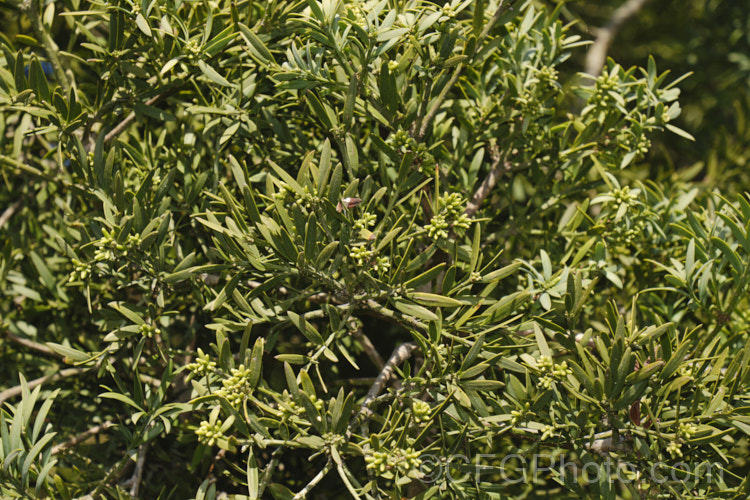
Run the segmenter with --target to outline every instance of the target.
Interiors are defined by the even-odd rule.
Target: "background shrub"
[[[747,288],[750,277],[749,198],[701,189],[690,183],[698,168],[671,175],[649,152],[652,142],[673,135],[686,143],[691,134],[678,127],[680,79],[658,71],[655,59],[640,57],[646,68],[620,66],[610,59],[600,76],[576,74],[587,41],[567,22],[577,11],[538,2],[310,2],[25,2],[5,14],[18,32],[1,37],[0,87],[2,191],[2,375],[7,389],[0,393],[0,490],[4,495],[57,497],[234,498],[559,496],[563,498],[730,497],[747,492],[748,379]]]

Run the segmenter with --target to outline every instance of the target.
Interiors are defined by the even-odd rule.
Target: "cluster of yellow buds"
[[[248,395],[250,388],[249,383],[250,369],[241,364],[239,367],[231,369],[231,376],[222,380],[223,387],[217,391],[218,395],[225,398],[232,406],[237,407],[243,402],[244,398]]]
[[[118,255],[127,256],[129,250],[141,244],[141,239],[139,235],[132,234],[127,236],[126,240],[122,243],[118,242],[112,233],[103,227],[102,232],[103,236],[96,243],[97,248],[94,255],[94,260],[98,262],[103,261],[110,261],[115,259]]]
[[[574,373],[565,360],[558,364],[554,363],[549,356],[541,356],[537,362],[537,366],[542,373],[542,377],[539,379],[538,386],[548,390],[553,385],[556,380],[561,380]]]
[[[144,323],[139,326],[139,331],[143,336],[148,338],[152,338],[161,334],[161,331],[159,327],[154,325]]]
[[[429,419],[429,415],[431,407],[427,402],[419,400],[415,400],[412,404],[412,410],[413,418],[416,423],[420,423],[425,421]]]
[[[349,254],[349,257],[356,261],[356,263],[360,266],[369,261],[371,257],[373,252],[364,246],[357,246],[352,249]]]
[[[201,348],[197,348],[197,357],[194,362],[188,364],[187,369],[191,371],[193,375],[203,376],[207,375],[213,371],[216,367],[216,362],[212,361],[208,355],[209,354],[204,353]]]
[[[368,469],[374,470],[377,474],[383,474],[389,471],[396,471],[404,475],[419,468],[422,463],[419,452],[410,447],[406,448],[397,448],[394,442],[388,451],[376,450],[364,457]]]
[[[74,270],[70,273],[68,281],[72,282],[75,281],[84,281],[90,276],[91,272],[89,265],[80,261],[74,258],[70,261],[73,265]]]

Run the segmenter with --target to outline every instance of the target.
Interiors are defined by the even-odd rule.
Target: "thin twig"
[[[272,452],[271,457],[266,467],[260,480],[258,491],[258,497],[262,498],[265,489],[271,480],[274,472],[279,463],[279,457],[283,451],[283,447],[279,446]]]
[[[300,500],[306,498],[308,494],[325,476],[329,471],[333,469],[333,462],[330,457],[324,468],[320,470],[316,476],[308,482],[309,483],[292,498],[295,500]]]
[[[37,386],[47,382],[54,382],[61,379],[81,374],[89,370],[88,368],[69,368],[53,374],[38,378],[34,380],[30,381],[26,384],[29,390],[33,389]],[[18,384],[18,386],[7,389],[4,391],[0,392],[0,405],[8,399],[22,394],[23,390],[22,386]]]
[[[352,334],[359,342],[362,346],[366,354],[371,361],[377,368],[378,370],[382,370],[386,364],[366,334],[364,334],[361,328],[358,327],[352,330]]]
[[[497,144],[491,145],[491,153],[493,161],[488,174],[474,194],[463,213],[469,217],[473,216],[497,183],[497,182],[506,172],[510,170],[510,164],[505,160],[507,156],[501,156]]]
[[[597,37],[587,53],[585,70],[589,75],[598,76],[604,66],[608,50],[616,35],[620,28],[627,20],[638,12],[648,0],[628,0],[616,9],[607,25],[603,28],[597,29]]]
[[[453,86],[458,80],[464,68],[463,64],[459,64],[454,71],[454,72],[450,79],[442,89],[440,93],[435,100],[427,113],[424,117],[415,138],[420,141],[425,135],[427,131],[438,112],[440,107],[446,99],[447,95]]]
[[[58,359],[62,359],[65,357],[53,351],[48,347],[32,340],[23,338],[9,332],[6,332],[4,336],[8,340],[23,346],[30,349],[34,350],[47,356],[53,357]]]
[[[93,427],[84,432],[77,435],[65,442],[54,446],[50,454],[54,455],[66,449],[73,447],[80,443],[85,441],[91,437],[108,429],[114,426],[115,424],[112,420],[108,420],[99,425]]]
[[[136,118],[135,112],[131,112],[126,118],[105,135],[104,142],[105,145],[109,143],[122,133]],[[160,100],[172,91],[174,89],[170,89],[145,101],[145,105],[152,105]]]
[[[623,453],[631,450],[631,447],[626,438],[620,435],[616,442],[611,430],[593,435],[595,439],[589,444],[584,445],[586,448],[603,456],[607,456],[611,452],[618,452]]]
[[[427,331],[427,326],[415,318],[396,311],[393,311],[381,305],[373,299],[369,299],[364,302],[368,307],[370,309],[384,317],[401,323],[405,323],[412,328],[424,331]]]
[[[140,485],[142,479],[145,462],[149,446],[149,442],[145,442],[139,447],[137,460],[134,473],[132,477],[127,481],[130,485],[130,495],[133,497],[138,498],[138,496]]]
[[[356,490],[355,485],[352,484],[349,478],[351,473],[346,467],[343,461],[340,461],[337,465],[337,469],[341,478],[350,494],[352,498],[359,499],[360,497]],[[357,485],[358,488],[362,486]]]
[[[23,204],[23,200],[20,199],[7,208],[0,216],[0,228],[2,228],[10,219],[13,215]]]
[[[370,404],[380,393],[383,389],[385,385],[394,373],[396,367],[410,357],[412,352],[417,349],[416,343],[410,342],[400,345],[395,349],[368,392],[364,400],[360,406],[360,412],[368,416],[371,412],[368,408]]]

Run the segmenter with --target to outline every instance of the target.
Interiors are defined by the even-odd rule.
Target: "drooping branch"
[[[605,63],[608,51],[617,33],[621,27],[627,20],[638,12],[648,0],[628,0],[616,9],[607,25],[596,30],[596,39],[587,53],[585,70],[589,75],[596,76],[600,74]]]

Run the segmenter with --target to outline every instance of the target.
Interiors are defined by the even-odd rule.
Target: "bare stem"
[[[306,498],[309,492],[326,476],[329,471],[333,469],[333,462],[330,457],[324,468],[320,470],[316,476],[311,479],[309,483],[292,498],[295,500],[300,500]]]
[[[46,382],[53,382],[65,378],[78,375],[84,373],[90,369],[85,368],[69,368],[53,374],[38,378],[27,383],[28,390],[30,390]],[[18,386],[7,389],[4,391],[0,392],[0,405],[8,399],[17,396],[21,394],[23,390],[22,386],[18,384]]]
[[[431,124],[445,100],[448,94],[460,77],[465,67],[463,63],[459,63],[453,73],[453,74],[434,101],[429,110],[420,122],[419,118],[415,124],[421,123],[417,133],[412,135],[415,139],[420,140],[424,137]],[[502,14],[508,6],[505,4],[505,0],[501,0],[495,12],[490,20],[484,27],[478,38],[473,52],[470,56],[474,57],[479,50],[492,28],[497,22]]]
[[[149,446],[149,442],[145,442],[139,447],[137,460],[134,473],[128,482],[130,483],[130,495],[135,498],[138,498],[138,496],[140,485],[142,479],[145,462]]]
[[[410,342],[400,345],[395,349],[368,392],[360,407],[360,412],[368,415],[371,413],[368,407],[373,400],[378,396],[383,389],[385,385],[394,373],[396,367],[410,357],[412,352],[417,349],[417,344]]]
[[[283,451],[283,447],[279,446],[272,452],[270,461],[267,464],[262,477],[259,485],[258,496],[262,497],[266,487],[268,485],[272,478],[273,473],[277,467],[279,463],[279,457]]]
[[[606,26],[597,30],[597,37],[587,53],[585,70],[589,75],[596,76],[600,74],[605,62],[608,50],[611,44],[620,28],[627,20],[638,12],[648,0],[626,0],[613,14],[610,20]]]
[[[73,447],[80,443],[85,441],[91,437],[108,429],[115,425],[112,420],[108,420],[99,425],[93,427],[82,433],[77,435],[65,442],[57,445],[52,448],[51,454],[54,455],[66,449]]]
[[[57,353],[56,353],[46,346],[37,342],[27,339],[18,336],[7,331],[4,336],[10,341],[16,343],[25,347],[36,351],[47,356],[53,357],[58,359],[62,359],[65,357]],[[2,225],[0,223],[0,228]]]
[[[425,135],[436,115],[440,107],[446,99],[447,95],[453,86],[458,80],[464,68],[463,64],[459,64],[454,71],[454,72],[450,79],[443,88],[422,120],[419,130],[415,138],[420,141]]]
[[[352,335],[359,341],[368,357],[371,361],[379,370],[383,369],[385,365],[384,361],[366,334],[364,334],[361,328],[357,327],[352,331]]]
[[[13,215],[23,204],[23,200],[18,200],[13,204],[6,209],[0,216],[0,228],[2,228],[10,219]]]
[[[135,112],[131,112],[127,117],[110,131],[105,135],[104,142],[105,145],[109,143],[121,134],[136,118]],[[152,105],[160,100],[168,94],[172,90],[168,90],[149,99],[144,103],[147,105]]]
[[[473,216],[497,183],[497,182],[506,172],[510,170],[510,166],[499,153],[498,145],[494,144],[491,148],[491,152],[493,160],[489,173],[472,197],[463,213],[470,217]]]
[[[370,309],[382,316],[400,323],[404,323],[415,329],[426,331],[427,329],[426,325],[415,318],[399,312],[393,311],[383,306],[374,300],[369,298],[365,303]]]

